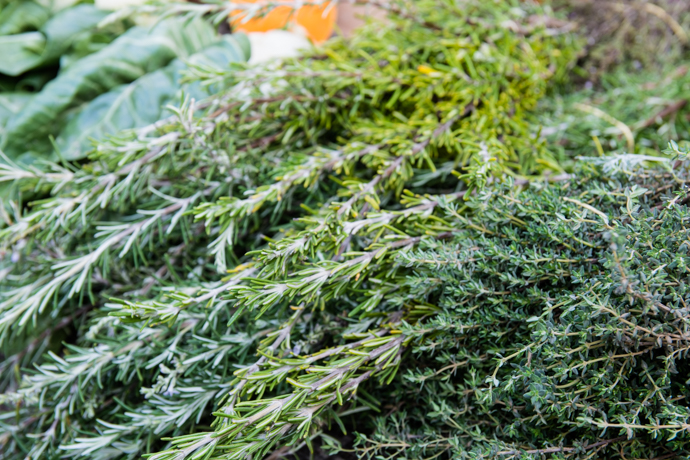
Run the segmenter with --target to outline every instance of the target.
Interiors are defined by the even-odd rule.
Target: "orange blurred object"
[[[243,20],[246,13],[236,9],[231,15],[230,23],[234,30],[246,32],[263,32],[271,30],[285,28],[290,30],[296,25],[304,29],[309,39],[316,43],[324,42],[332,35],[337,13],[335,7],[331,6],[327,12],[328,5],[312,5],[300,7],[296,12],[291,6],[278,6],[262,17],[253,18],[245,22]],[[247,3],[255,3],[257,0],[243,0]],[[294,3],[294,0],[282,0],[286,3]]]

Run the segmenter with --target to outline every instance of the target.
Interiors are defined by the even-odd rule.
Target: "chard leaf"
[[[44,35],[39,32],[26,32],[26,33],[4,36],[0,36],[0,46],[3,56],[0,60],[0,73],[12,76],[16,76],[39,65],[41,61],[41,55],[45,47],[46,41]]]
[[[91,34],[96,28],[98,24],[108,13],[97,8],[93,5],[87,4],[83,4],[66,9],[59,12],[44,25],[41,29],[47,40],[45,52],[42,57],[45,63],[56,61],[76,42],[86,34]]]
[[[27,92],[14,92],[10,93],[0,93],[0,135],[2,135],[4,125],[11,116],[20,111],[23,106],[26,105],[33,95]]]
[[[146,75],[129,84],[120,86],[96,98],[90,102],[74,117],[69,121],[56,141],[59,150],[64,158],[71,160],[82,158],[91,147],[92,139],[98,140],[122,130],[140,127],[156,122],[165,116],[166,106],[180,99],[182,92],[197,100],[208,97],[209,93],[197,83],[182,83],[183,73],[189,66],[179,58],[166,67]],[[247,61],[246,38],[242,35],[223,37],[220,41],[193,55],[186,61],[193,65],[214,66],[222,69],[234,62]]]
[[[19,34],[25,32],[38,30],[50,17],[49,9],[32,1],[21,1],[11,3],[0,11],[0,35],[8,35]]]
[[[107,14],[92,5],[83,4],[59,12],[42,26],[40,31],[28,32],[14,35],[0,36],[0,48],[7,57],[0,60],[0,72],[13,77],[35,68],[57,62],[61,55],[70,49],[72,45],[86,34],[90,33]]]
[[[217,39],[216,33],[210,25],[200,19],[185,21],[173,18],[163,21],[151,29],[139,27],[132,28],[103,49],[72,64],[44,87],[42,92],[8,122],[1,146],[8,156],[15,158],[28,150],[45,155],[51,151],[50,136],[56,136],[67,121],[68,112],[123,84],[132,82],[146,74],[164,67],[177,57],[187,57]]]

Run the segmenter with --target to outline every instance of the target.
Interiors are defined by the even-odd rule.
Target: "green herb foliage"
[[[11,184],[16,199],[3,208],[3,297],[0,307],[2,457],[7,458],[135,458],[147,452],[153,460],[262,458],[278,449],[296,449],[316,438],[338,450],[333,430],[347,427],[363,411],[385,410],[376,425],[357,437],[358,455],[450,458],[589,457],[649,458],[683,450],[686,435],[684,235],[687,154],[674,145],[676,159],[623,155],[585,160],[578,176],[567,175],[535,127],[536,109],[550,82],[566,75],[578,49],[575,39],[548,19],[549,10],[520,2],[423,0],[395,3],[387,25],[372,25],[350,42],[337,40],[303,59],[268,67],[224,70],[202,67],[189,69],[205,84],[226,88],[205,101],[186,100],[170,119],[101,142],[79,166],[62,162],[45,171],[8,162],[1,178]]]
[[[689,107],[686,96],[690,78],[685,61],[670,61],[660,79],[658,71],[645,69],[633,72],[622,69],[603,75],[598,85],[560,94],[542,100],[540,121],[543,126],[541,135],[547,139],[551,147],[559,156],[575,159],[579,156],[591,156],[594,150],[599,155],[624,152],[646,155],[659,155],[669,140],[674,140],[682,144],[690,137]]]
[[[404,402],[392,418],[381,418],[373,436],[359,435],[359,452],[366,458],[399,454],[405,458],[543,458],[685,458],[687,452],[688,401],[687,239],[685,235],[689,216],[686,189],[688,152],[673,147],[677,162],[657,158],[655,170],[640,168],[645,156],[622,155],[588,160],[576,177],[560,185],[533,184],[522,191],[508,184],[484,190],[463,205],[472,212],[465,212],[455,203],[444,204],[444,221],[455,230],[449,240],[429,239],[398,255],[395,263],[415,271],[389,300],[402,306],[426,305],[431,311],[428,317],[401,325],[400,332],[411,344],[402,381],[391,394],[377,393],[384,406]]]

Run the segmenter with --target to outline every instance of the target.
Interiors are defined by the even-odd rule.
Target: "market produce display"
[[[593,46],[577,32],[578,8],[529,2],[418,0],[375,3],[389,12],[386,22],[370,23],[350,39],[335,38],[297,58],[248,67],[249,42],[241,33],[219,36],[208,17],[170,15],[152,27],[131,26],[103,47],[63,67],[34,97],[5,104],[9,116],[2,130],[0,261],[0,449],[2,459],[47,458],[190,460],[309,458],[448,458],[661,459],[689,457],[687,228],[690,157],[685,101],[686,72],[652,63],[637,71],[586,60]],[[581,81],[588,64],[597,68],[588,82]]]

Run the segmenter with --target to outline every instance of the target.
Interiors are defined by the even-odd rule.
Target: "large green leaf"
[[[166,67],[146,75],[127,85],[123,85],[98,97],[89,103],[74,117],[70,120],[56,141],[58,147],[63,157],[70,160],[81,158],[91,147],[92,139],[101,139],[120,130],[145,126],[161,119],[165,112],[165,106],[179,100],[182,92],[198,100],[209,95],[207,90],[197,83],[182,84],[183,73],[188,65],[178,58]],[[225,36],[217,43],[191,56],[187,61],[193,65],[225,67],[234,62],[246,61],[249,57],[247,38],[243,35]]]
[[[33,1],[16,1],[1,9],[0,14],[0,35],[7,35],[18,34],[29,31],[36,31],[50,18],[50,11],[45,7]]]
[[[7,57],[0,60],[0,73],[12,76],[16,76],[37,67],[55,62],[71,47],[73,43],[83,38],[83,34],[89,34],[107,14],[92,5],[83,4],[59,12],[42,26],[39,32],[30,32],[14,35],[0,36],[0,48]]]
[[[152,29],[136,27],[129,30],[103,49],[72,64],[43,88],[39,95],[9,121],[2,142],[2,148],[9,157],[15,157],[27,151],[47,154],[51,150],[49,136],[58,134],[66,121],[67,112],[122,84],[131,82],[146,74],[163,67],[177,57],[186,57],[216,40],[217,36],[213,28],[201,19],[188,21],[172,18],[160,23]]]
[[[33,0],[47,8],[52,12],[55,13],[64,9],[66,9],[80,3],[93,3],[93,0]],[[9,0],[10,3],[17,0]]]
[[[41,63],[41,56],[45,48],[46,40],[43,34],[39,32],[26,32],[26,33],[4,36],[0,36],[0,50],[2,50],[2,57],[0,60],[0,73],[12,76],[20,75],[22,73],[37,66]]]
[[[24,92],[14,92],[12,93],[0,93],[0,136],[2,135],[4,126],[9,118],[21,110],[29,101],[34,96],[30,93]]]
[[[56,60],[76,42],[81,39],[84,35],[92,33],[100,21],[104,19],[108,13],[98,9],[94,5],[86,4],[82,4],[64,10],[59,12],[44,25],[41,29],[47,40],[45,52],[43,57],[46,62]]]

